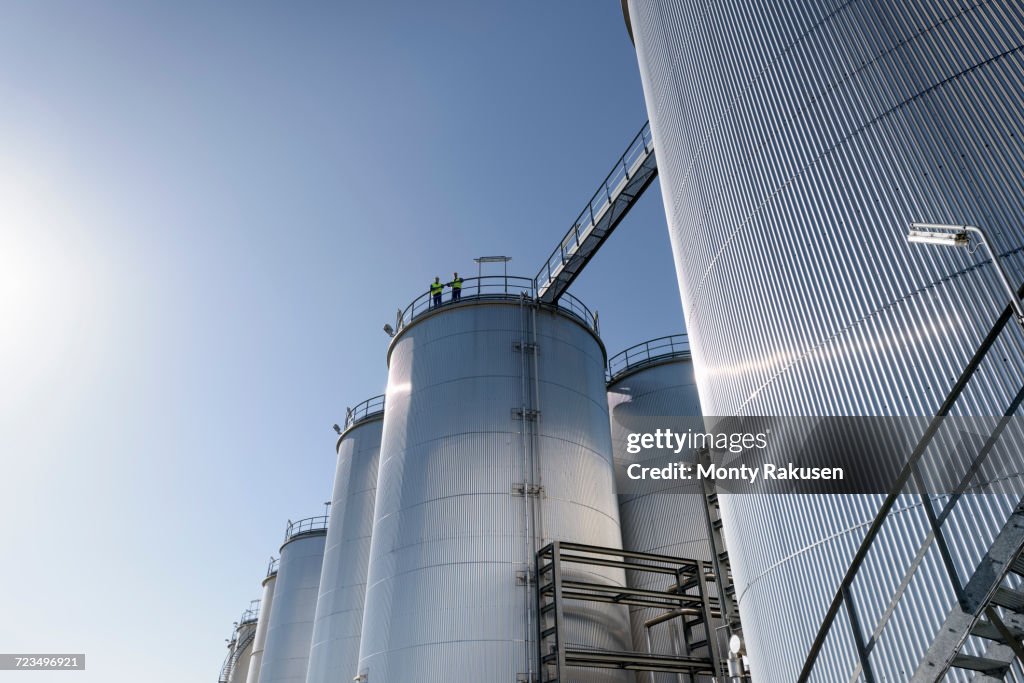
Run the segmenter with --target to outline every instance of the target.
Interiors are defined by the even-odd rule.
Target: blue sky
[[[384,325],[437,275],[474,271],[473,256],[499,254],[513,256],[510,271],[532,276],[646,118],[636,61],[617,2],[251,3],[6,1],[0,8],[0,429],[0,515],[6,551],[0,566],[0,651],[85,651],[90,665],[85,674],[35,674],[32,680],[171,683],[215,680],[232,622],[258,593],[267,557],[278,550],[286,519],[319,514],[330,494],[334,465],[334,424],[348,406],[383,391],[386,378]],[[609,351],[682,329],[682,320],[660,195],[653,187],[571,291],[599,312]]]

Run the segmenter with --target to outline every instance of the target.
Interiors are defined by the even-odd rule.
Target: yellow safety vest
[[[461,289],[462,287],[463,279],[461,278],[456,278],[452,283],[452,288],[455,289]]]
[[[431,283],[430,288],[430,292],[432,295],[441,294],[443,291],[443,284],[439,283]]]

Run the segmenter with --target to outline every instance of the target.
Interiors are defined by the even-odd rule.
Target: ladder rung
[[[954,657],[951,667],[971,670],[986,674],[998,676],[1003,676],[1008,670],[1011,662],[1007,662],[974,656],[958,654]]]
[[[997,605],[1018,613],[1024,612],[1024,593],[1003,587],[999,587],[995,592],[992,598],[992,602]]]
[[[999,631],[990,621],[984,620],[979,620],[971,630],[971,634],[985,639],[1003,643],[1004,639]],[[1010,623],[1004,623],[1013,636],[1019,640],[1024,640],[1024,630]]]

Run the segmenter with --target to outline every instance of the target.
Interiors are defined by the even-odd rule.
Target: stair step
[[[1011,563],[1011,571],[1019,575],[1024,576],[1024,555],[1020,555]]]
[[[706,496],[707,504],[710,506],[718,506],[718,493],[713,493]]]
[[[1004,587],[999,587],[993,596],[992,601],[995,604],[1015,612],[1024,613],[1024,593]]]
[[[985,639],[999,642],[1003,642],[1003,638],[996,627],[989,621],[984,619],[980,619],[971,630],[971,634]],[[1024,619],[1018,618],[1010,618],[1015,615],[1007,614],[1003,620],[1003,622],[1014,637],[1020,640],[1024,640]]]
[[[1010,662],[1001,661],[974,656],[959,654],[954,657],[951,667],[971,670],[982,673],[999,677],[1005,676],[1010,666]]]

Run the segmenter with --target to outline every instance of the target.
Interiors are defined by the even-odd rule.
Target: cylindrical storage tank
[[[325,515],[288,523],[284,544],[281,548],[278,572],[259,679],[259,683],[305,683],[316,604],[323,561],[327,522]]]
[[[668,426],[662,422],[654,423],[654,418],[692,416],[700,428],[701,409],[686,335],[674,335],[644,342],[613,356],[609,362],[608,400],[614,458],[620,472],[633,463],[644,463],[644,454],[630,454],[626,448],[629,433]],[[623,545],[626,550],[708,561],[712,559],[708,538],[703,488],[699,480],[661,482],[661,486],[646,482],[642,492],[623,492],[619,498]],[[678,620],[671,620],[646,629],[645,622],[664,613],[664,609],[633,607],[630,611],[634,650],[661,654],[683,654]],[[664,577],[639,572],[627,572],[629,587],[664,591]],[[676,683],[677,677],[673,674],[644,674],[643,680]]]
[[[251,608],[242,615],[236,630],[235,646],[232,656],[233,663],[226,683],[245,683],[250,666],[254,640],[258,622],[258,613]]]
[[[266,576],[262,584],[263,589],[251,653],[247,674],[244,683],[259,683],[263,657],[273,602],[279,563],[277,559],[271,558],[268,567]]]
[[[307,683],[333,683],[352,680],[357,674],[364,599],[371,541],[378,464],[383,426],[384,396],[379,396],[359,404],[348,412],[344,429],[336,444],[338,459],[310,655]]]
[[[710,416],[934,416],[1009,300],[986,251],[907,243],[910,222],[973,224],[985,228],[1015,287],[1024,277],[1024,191],[1024,111],[1019,90],[1024,76],[1024,6],[1017,0],[963,4],[925,0],[875,0],[871,2],[623,0],[635,44],[656,149],[660,180],[703,409]],[[752,675],[757,682],[796,681],[820,625],[883,498],[879,496],[726,495],[720,502]],[[887,521],[849,591],[875,680],[909,680],[957,598],[936,543],[917,556],[932,527],[917,498],[906,497]],[[1019,476],[1006,480],[1014,496],[966,495],[944,524],[959,581],[967,581],[1024,490]],[[1024,349],[1012,322],[1003,331],[950,413],[954,415],[1003,416],[1024,380]],[[815,681],[854,680],[862,666],[847,611],[841,611],[812,674]]]
[[[576,300],[565,296],[558,307],[539,307],[518,293],[533,284],[509,277],[497,293],[473,278],[466,281],[461,302],[422,312],[411,306],[390,346],[387,398],[360,655],[360,675],[373,682],[442,681],[449,683],[512,682],[537,676],[537,642],[534,586],[527,583],[538,548],[555,539],[621,548],[605,389],[605,351],[593,327],[593,316]],[[621,606],[579,606],[567,602],[565,642],[608,649],[629,649],[628,614]],[[633,675],[609,670],[569,669],[561,680],[594,683],[631,680]],[[624,585],[622,570],[598,568],[575,576],[612,585]]]

